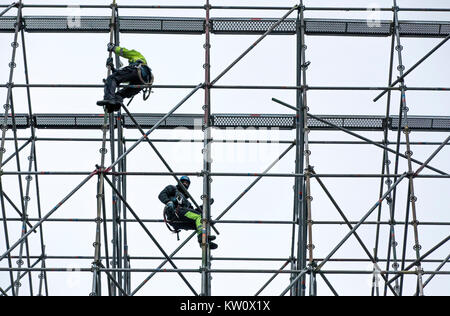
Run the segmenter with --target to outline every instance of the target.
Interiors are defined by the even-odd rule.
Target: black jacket
[[[184,208],[188,208],[193,209],[193,208],[192,204],[188,201],[187,197],[181,192],[183,192],[179,186],[174,186],[170,185],[165,188],[159,195],[159,199],[163,204],[167,205],[170,201],[174,202],[176,207],[180,206]],[[177,201],[176,203],[178,197],[182,202],[180,205]]]

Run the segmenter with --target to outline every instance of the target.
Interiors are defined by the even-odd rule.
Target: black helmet
[[[189,177],[188,176],[184,176],[180,178],[180,181],[185,187],[187,189],[190,187],[191,181]]]

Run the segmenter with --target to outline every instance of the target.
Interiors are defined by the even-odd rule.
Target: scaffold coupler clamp
[[[103,219],[101,218],[95,218],[94,221],[96,224],[100,224],[103,223]],[[104,194],[100,195],[103,196],[103,195]]]
[[[97,261],[93,261],[91,265],[91,272],[94,272],[99,270],[98,262]]]
[[[113,10],[117,10],[118,8],[118,4],[114,2],[110,4],[110,8]],[[116,23],[110,23],[110,28],[113,24],[115,27]]]
[[[425,272],[420,266],[420,263],[416,263],[416,273],[418,276],[422,276],[426,273]]]
[[[311,61],[309,61],[305,62],[305,63],[301,65],[301,69],[303,70],[307,70],[311,64]]]
[[[15,2],[14,1],[13,6],[19,8],[23,8],[24,4],[19,1]]]
[[[314,250],[316,248],[314,244],[310,243],[306,246],[307,251],[308,250]],[[308,221],[308,224],[312,224],[315,222],[311,221]]]
[[[311,262],[313,263],[309,264],[307,268],[308,274],[316,273],[317,272],[316,269],[317,266],[315,262]]]
[[[96,173],[98,174],[103,172],[103,170],[101,166],[97,165],[95,165],[96,169]]]
[[[213,180],[211,176],[211,173],[206,171],[202,171],[200,174],[200,177],[203,177],[208,176],[209,178],[209,182],[212,183],[213,183]],[[212,158],[211,157],[211,162],[213,162]],[[209,196],[208,198],[210,198]]]

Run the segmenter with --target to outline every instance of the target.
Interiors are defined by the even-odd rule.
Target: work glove
[[[109,52],[113,52],[117,46],[118,45],[116,45],[112,43],[108,43],[107,48],[107,49]]]
[[[107,59],[106,66],[112,68],[110,69],[114,70],[114,59],[111,57]]]
[[[175,211],[175,205],[173,201],[171,201],[167,203],[167,208],[170,210]]]

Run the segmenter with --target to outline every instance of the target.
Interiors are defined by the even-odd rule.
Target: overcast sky
[[[317,37],[307,36],[308,86],[387,86],[391,38]],[[33,34],[25,33],[31,83],[61,83],[100,84],[105,76],[106,45],[109,41],[109,34]],[[120,34],[121,46],[141,51],[155,74],[155,84],[195,85],[204,81],[204,35]],[[296,85],[296,36],[269,36],[217,83],[223,85]],[[265,225],[217,224],[221,234],[218,238],[219,249],[212,254],[217,258],[289,258],[291,249],[292,225]],[[261,220],[292,221],[294,179],[280,178],[265,178],[222,219],[227,220]],[[370,145],[311,145],[311,162],[317,173],[367,173],[380,174],[382,162],[382,150]],[[295,105],[296,92],[271,90],[212,90],[212,113],[251,113],[292,114],[291,110],[270,101],[274,97]],[[37,142],[38,169],[46,171],[92,171],[100,161],[100,142]],[[213,172],[262,172],[287,148],[287,144],[263,144],[255,145],[213,144]],[[310,91],[307,96],[311,113],[343,115],[386,115],[386,97],[373,104],[376,92]],[[47,256],[90,256],[94,255],[95,224],[50,222],[43,225]],[[103,113],[94,103],[103,97],[102,89],[31,89],[34,113]],[[358,221],[379,199],[380,179],[323,179],[349,220]],[[163,206],[157,198],[160,191],[175,180],[170,177],[128,177],[128,202],[142,219],[161,219]],[[447,196],[450,188],[448,180],[416,179],[418,221],[450,222]],[[450,45],[447,43],[406,79],[407,86],[448,87]],[[212,77],[216,76],[256,40],[258,36],[211,35]],[[216,274],[212,279],[213,295],[254,295],[271,275],[251,274]],[[203,165],[200,144],[155,144],[176,172],[201,172]],[[78,176],[43,176],[39,178],[42,210],[45,215],[84,179]],[[96,217],[96,182],[94,178],[51,217],[92,219]],[[411,115],[450,116],[448,92],[408,92],[407,100]],[[88,273],[48,273],[50,295],[88,295],[91,290],[92,275]],[[181,89],[155,89],[148,102],[137,97],[129,109],[134,113],[166,113],[190,91]],[[254,179],[215,177],[211,192],[216,202],[212,209],[212,218],[217,217]],[[315,225],[313,231],[314,257],[324,258],[348,232],[348,227]],[[138,294],[145,295],[190,295],[190,291],[176,274],[161,274],[154,277]],[[166,172],[165,167],[147,144],[143,143],[127,157],[128,171]],[[158,257],[162,255],[138,224],[129,224],[128,242],[131,256]],[[329,280],[341,295],[370,295],[371,277],[330,275]],[[295,140],[295,131],[214,131],[214,139]],[[341,217],[316,182],[312,180],[312,220],[341,221]],[[410,67],[443,39],[402,38],[405,69]],[[423,254],[448,235],[448,226],[419,226],[419,236]],[[279,269],[284,261],[251,262],[214,260],[211,268],[248,269]],[[122,16],[181,16],[204,17],[204,10],[161,10],[119,10]],[[212,10],[212,17],[282,17],[285,11]],[[0,71],[4,83],[8,80],[12,35],[0,33]],[[169,254],[180,244],[163,224],[146,224]],[[273,1],[212,0],[211,5],[294,6],[298,1],[286,0]],[[101,131],[71,131],[37,130],[37,137],[101,137]],[[152,134],[151,139],[203,139],[203,133],[198,131],[158,131]],[[450,14],[400,12],[400,20],[450,21]],[[336,258],[367,258],[353,236],[336,254]],[[308,12],[305,17],[368,19],[369,12]],[[201,89],[176,112],[201,114],[205,95]],[[426,295],[450,294],[448,276],[437,276],[426,288]],[[399,185],[396,221],[405,221],[407,181]],[[264,292],[265,295],[278,295],[289,285],[289,275],[279,275]],[[271,171],[275,173],[294,173],[296,152],[292,151]],[[4,177],[4,191],[19,205],[20,200],[17,177]],[[47,260],[47,267],[90,267],[91,260]],[[340,132],[311,132],[311,140],[358,140]],[[412,132],[411,141],[442,142],[449,134]],[[392,1],[355,1],[343,1],[339,6],[372,7],[392,7]],[[369,263],[347,264],[331,263],[325,265],[325,270],[371,270]],[[25,89],[14,89],[15,113],[28,113]],[[362,226],[358,231],[370,250],[375,247],[376,226]],[[447,146],[431,163],[444,171],[449,170],[450,151]],[[425,162],[437,146],[413,146],[414,158]],[[27,9],[23,15],[70,15],[72,10]],[[388,226],[381,229],[379,258],[386,258],[389,233]],[[18,49],[14,83],[24,83],[22,51]],[[183,257],[202,256],[197,243],[194,239],[178,255]],[[8,227],[11,244],[20,238],[21,222],[9,222]],[[132,260],[132,268],[154,268],[161,264],[159,260]],[[36,194],[33,180],[30,193],[29,217],[37,218]],[[203,5],[204,1],[190,0],[178,1],[166,0],[144,4]],[[198,202],[202,193],[202,179],[193,177],[191,193]],[[110,16],[108,9],[82,9],[80,15]],[[450,244],[446,244],[433,254],[429,259],[444,259],[450,253]],[[39,235],[33,234],[29,244],[32,255],[40,255]],[[305,6],[336,6],[335,0],[308,0]],[[416,278],[406,276],[405,295],[414,295]],[[177,267],[196,269],[202,262],[176,260]],[[424,7],[424,1],[398,0],[399,6]],[[200,274],[186,274],[187,279],[200,291]],[[413,229],[409,229],[408,258],[414,258]],[[448,0],[429,0],[426,7],[448,7]],[[132,275],[132,289],[136,288],[146,277],[146,273]],[[391,115],[398,115],[399,93],[394,91]],[[21,155],[21,169],[27,170],[29,150],[28,146]],[[396,228],[400,258],[403,239],[403,225]],[[0,272],[0,288],[9,287],[9,274]],[[376,141],[382,141],[383,133],[367,132],[361,134]],[[320,278],[318,288],[320,296],[332,294]],[[61,0],[29,1],[25,4],[61,4]],[[4,229],[0,226],[0,254],[5,252]],[[24,279],[20,294],[29,295],[28,280]],[[140,4],[144,1],[117,0],[119,5]],[[126,130],[125,138],[136,138],[140,136],[136,131]],[[6,142],[7,158],[14,150],[14,142]],[[379,19],[392,20],[392,12],[379,13]],[[440,263],[424,264],[424,270],[434,271]],[[110,4],[111,0],[91,0],[88,4]],[[17,219],[17,213],[8,205],[7,216]],[[17,170],[16,162],[10,162],[4,170]],[[384,203],[382,219],[389,220],[388,209]],[[407,171],[407,163],[401,160],[400,173]],[[35,294],[39,280],[36,272],[33,276]],[[30,130],[18,132],[20,137],[30,137]],[[0,99],[6,100],[6,89],[0,89]],[[390,140],[395,141],[397,133],[390,131]],[[80,4],[80,1],[64,1],[69,5]],[[111,201],[111,191],[107,189],[107,201]],[[7,260],[2,260],[0,267],[7,267]],[[377,220],[376,211],[368,220]],[[190,234],[183,231],[182,240]],[[5,0],[0,0],[0,4],[10,4]],[[112,214],[108,205],[108,218]]]

